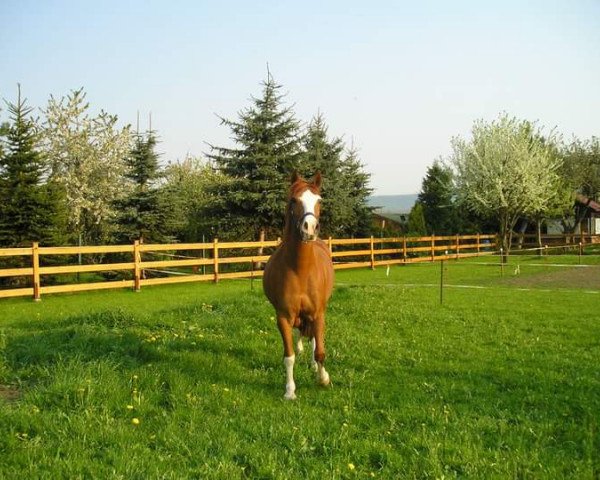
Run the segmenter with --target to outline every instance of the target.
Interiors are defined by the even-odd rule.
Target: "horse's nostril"
[[[315,229],[317,232],[320,228],[320,224],[317,224],[315,228]]]
[[[303,228],[306,230],[308,230],[308,222],[304,222]]]

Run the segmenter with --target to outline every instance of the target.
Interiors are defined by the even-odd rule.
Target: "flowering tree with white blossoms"
[[[70,231],[84,243],[102,243],[108,241],[113,227],[115,215],[115,200],[125,196],[129,188],[124,176],[126,168],[125,159],[131,148],[131,138],[129,126],[119,129],[116,125],[118,118],[103,111],[94,118],[88,113],[89,105],[85,100],[86,94],[80,89],[58,100],[51,96],[47,107],[43,112],[45,116],[44,132],[45,144],[50,165],[50,179],[60,185],[65,191],[69,220]]]
[[[554,136],[544,137],[535,125],[527,121],[520,121],[503,113],[497,120],[487,123],[481,120],[475,122],[472,129],[472,139],[467,141],[459,137],[453,137],[451,163],[456,173],[455,180],[459,199],[477,214],[497,219],[503,252],[508,253],[511,243],[513,230],[519,218],[526,217],[532,218],[548,211],[556,203],[556,195],[561,182],[559,171],[562,161],[553,147]]]

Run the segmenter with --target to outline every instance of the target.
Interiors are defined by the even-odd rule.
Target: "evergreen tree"
[[[267,79],[263,84],[262,98],[252,98],[253,105],[240,113],[237,121],[221,119],[222,124],[230,128],[236,146],[231,148],[211,146],[211,152],[208,156],[220,172],[231,178],[231,182],[218,184],[212,192],[215,200],[210,206],[209,214],[218,220],[216,235],[239,239],[255,239],[261,229],[267,230],[270,235],[279,235],[283,227],[283,212],[290,174],[298,167],[300,150],[299,137],[299,124],[295,119],[291,108],[283,105],[283,96],[279,92],[282,87],[275,82],[269,73]]]
[[[164,221],[160,198],[160,190],[157,186],[157,182],[161,176],[158,155],[155,150],[157,142],[154,131],[150,131],[145,134],[135,133],[132,150],[126,160],[127,168],[125,176],[131,183],[131,194],[118,203],[120,212],[120,242],[130,242],[137,239],[142,239],[148,243],[158,243],[168,240],[163,232]]]
[[[31,117],[32,108],[26,105],[26,100],[22,98],[19,84],[17,101],[15,104],[7,102],[10,119],[9,125],[5,132],[5,145],[4,152],[0,157],[0,245],[11,246],[30,245],[32,241],[47,242],[52,239],[52,226],[56,216],[56,210],[52,190],[43,184],[45,169],[44,158],[38,149],[39,137],[35,122]]]
[[[425,177],[422,182],[421,190],[418,196],[418,200],[422,206],[427,230],[433,234],[440,235],[459,233],[458,219],[456,213],[453,196],[453,177],[452,170],[436,160],[433,165],[428,168]]]
[[[408,235],[417,236],[427,235],[427,229],[425,221],[423,205],[417,200],[414,205],[409,214],[408,223]]]
[[[327,128],[322,115],[318,114],[311,122],[303,139],[304,156],[302,160],[301,171],[305,178],[310,178],[315,172],[320,171],[324,179],[321,191],[323,202],[321,217],[322,235],[336,237],[341,236],[343,231],[347,231],[353,222],[353,213],[347,189],[342,176],[342,155],[344,151],[344,144],[340,138],[328,139]]]
[[[303,139],[304,153],[302,164],[302,170],[305,176],[309,177],[317,171],[321,172],[324,180],[322,189],[323,203],[321,216],[322,232],[323,236],[341,237],[348,236],[355,236],[360,233],[368,233],[370,226],[370,212],[366,201],[372,190],[368,187],[369,175],[364,172],[358,157],[358,153],[354,148],[345,154],[345,146],[341,138],[329,139],[325,122],[322,115],[318,114],[311,122]]]
[[[368,206],[368,199],[371,195],[373,191],[369,186],[370,180],[370,174],[364,170],[364,165],[360,162],[357,149],[351,145],[342,164],[342,173],[346,187],[349,193],[349,198],[353,212],[354,221],[351,231],[345,232],[348,235],[352,235],[358,237],[363,237],[368,236],[371,232],[372,212],[372,208]]]

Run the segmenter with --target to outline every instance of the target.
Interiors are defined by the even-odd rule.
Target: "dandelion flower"
[[[128,405],[126,406],[127,410],[133,410],[134,408],[134,406],[132,405]]]
[[[348,466],[349,470],[354,471],[355,469],[355,465],[352,463],[348,463]]]
[[[137,425],[136,426],[140,424],[140,420],[137,418],[133,418],[132,421],[131,421],[133,425]]]

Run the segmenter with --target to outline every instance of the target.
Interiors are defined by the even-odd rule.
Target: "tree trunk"
[[[540,219],[536,219],[536,239],[538,248],[539,256],[542,256],[543,252],[542,251],[541,227],[542,221],[541,219]]]

